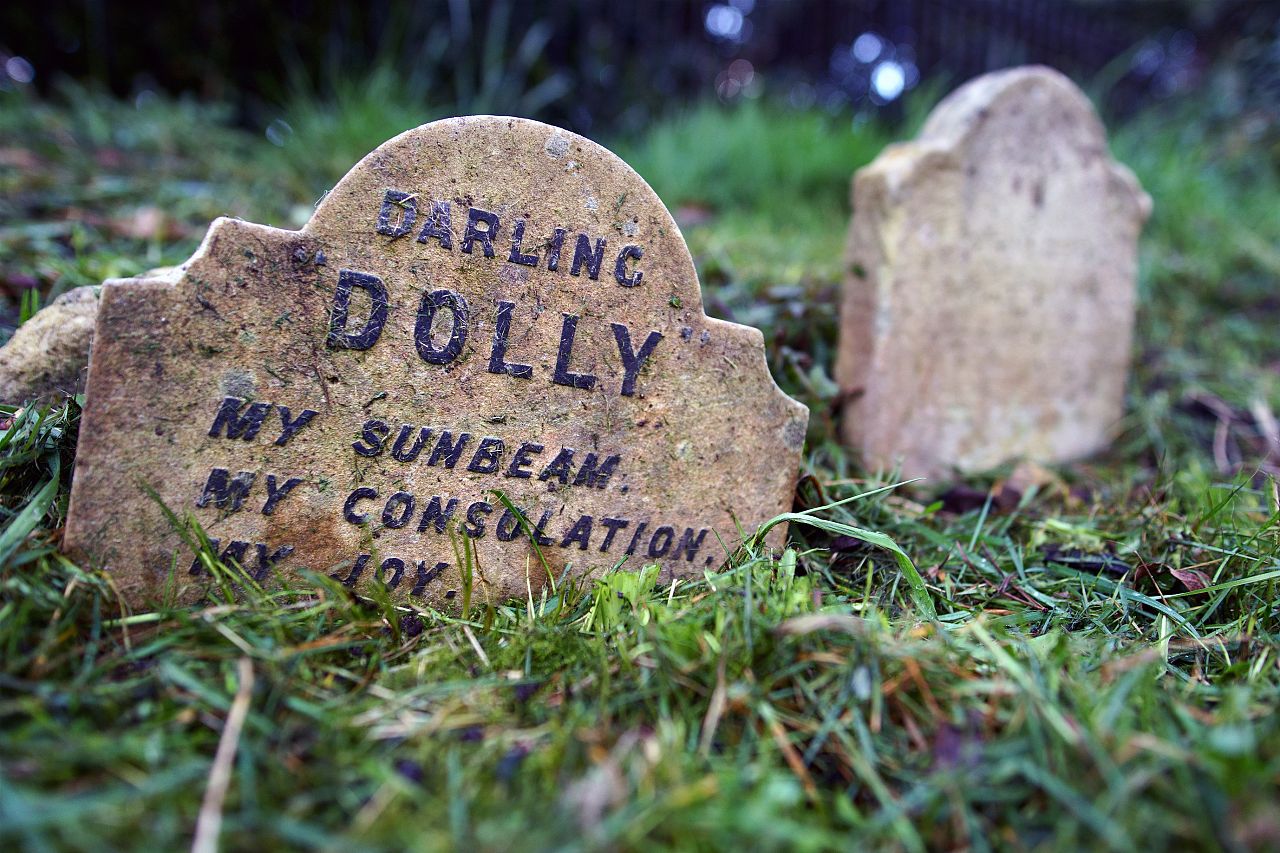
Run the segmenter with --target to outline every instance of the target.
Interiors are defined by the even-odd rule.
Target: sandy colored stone
[[[46,402],[83,392],[86,372],[98,306],[100,287],[84,286],[64,293],[38,312],[15,331],[12,337],[0,350],[0,402],[18,405],[34,400]]]
[[[65,541],[75,555],[106,565],[129,600],[141,604],[160,597],[171,571],[183,601],[196,597],[207,579],[160,506],[199,524],[225,555],[268,584],[305,568],[339,578],[360,593],[384,582],[399,596],[442,607],[462,600],[468,561],[477,586],[472,599],[536,596],[547,578],[660,563],[662,581],[702,575],[760,523],[791,507],[808,411],[779,390],[768,373],[761,332],[706,317],[691,256],[671,216],[648,185],[614,154],[583,138],[530,120],[475,116],[427,124],[385,143],[351,170],[298,233],[220,218],[190,261],[161,279],[108,282],[103,290]],[[373,311],[371,276],[383,283],[389,303],[381,333],[367,350],[354,348]],[[494,490],[501,490],[542,533],[541,559]],[[466,343],[448,359],[456,300],[455,292],[467,305]],[[427,227],[436,201],[450,203],[449,247]],[[489,258],[478,233],[464,252],[472,209],[477,232],[489,229],[485,213],[498,217]],[[586,255],[572,274],[579,232],[588,257],[604,239],[597,278]],[[439,305],[426,338],[414,339],[423,303]],[[440,510],[459,500],[443,533],[428,513],[435,496]],[[344,281],[351,295],[345,326],[333,310]],[[229,437],[258,404],[262,427]],[[395,446],[407,460],[424,427],[431,430],[419,455],[408,462],[391,457]],[[566,230],[557,271],[548,270],[558,227]],[[577,318],[572,345],[561,360],[567,315]],[[299,483],[268,508],[269,483],[278,491],[295,477]],[[238,475],[249,487],[239,510],[230,483]],[[465,432],[470,438],[451,469],[448,452]],[[290,438],[283,427],[315,412]],[[504,336],[499,304],[513,304]],[[647,359],[638,355],[654,333],[660,336]],[[517,220],[526,220],[520,246],[513,249]],[[512,466],[522,445],[527,463]]]
[[[987,468],[1021,456],[1044,463],[1069,460],[1104,449],[1121,415],[1134,319],[1137,239],[1152,205],[1129,170],[1110,159],[1102,124],[1084,94],[1063,75],[1041,66],[987,74],[958,89],[934,110],[916,141],[892,146],[854,177],[854,208],[836,377],[845,395],[843,435],[871,467],[901,465],[904,476],[940,477]]]
[[[0,350],[0,402],[17,405],[28,401],[51,402],[84,392],[99,303],[101,286],[93,285],[73,289],[61,295],[18,328],[10,339]],[[136,280],[167,276],[171,268],[158,268],[143,273]]]

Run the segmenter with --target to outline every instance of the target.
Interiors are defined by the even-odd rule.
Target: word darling
[[[508,263],[532,267],[544,266],[550,272],[560,271],[568,230],[557,226],[540,245],[526,244],[526,218],[517,218],[512,226],[510,250],[505,254]],[[385,194],[375,225],[376,233],[395,239],[406,236],[413,231],[418,218],[418,196],[389,188]],[[495,247],[502,224],[498,214],[470,205],[459,246],[462,254],[472,254],[478,244],[486,258],[495,258]],[[452,251],[454,243],[452,203],[447,200],[434,200],[416,237],[417,242],[425,244],[434,239],[441,249]],[[569,275],[578,276],[585,271],[590,280],[598,280],[606,254],[608,242],[606,238],[593,239],[587,233],[578,233],[573,244]],[[636,287],[644,280],[641,270],[628,271],[628,263],[643,258],[644,248],[635,244],[628,244],[621,247],[614,258],[612,270],[616,282],[623,287]]]

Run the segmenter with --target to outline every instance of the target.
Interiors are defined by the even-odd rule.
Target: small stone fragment
[[[0,402],[17,405],[33,401],[45,403],[82,393],[98,307],[100,286],[84,286],[64,293],[38,312],[15,331],[12,337],[0,350]]]
[[[0,402],[16,405],[30,401],[53,402],[65,397],[83,393],[100,299],[101,286],[92,285],[74,289],[58,297],[15,331],[11,338],[0,350]],[[163,267],[147,271],[134,280],[160,279],[172,275],[175,268]]]

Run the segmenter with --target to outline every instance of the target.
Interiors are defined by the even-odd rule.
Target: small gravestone
[[[917,141],[891,147],[855,177],[850,249],[836,377],[845,395],[843,436],[873,466],[901,465],[904,476],[934,476],[984,469],[1021,456],[1043,462],[1066,461],[1104,449],[1121,415],[1134,317],[1137,240],[1151,203],[1131,173],[1109,157],[1103,126],[1084,94],[1059,72],[1033,66],[986,75],[957,90],[934,110]]]
[[[577,135],[522,119],[479,117],[442,121],[407,132],[372,152],[343,179],[298,233],[220,218],[192,259],[165,278],[107,283],[102,293],[66,535],[71,552],[106,566],[131,601],[158,597],[171,575],[189,601],[209,579],[181,531],[196,521],[223,560],[264,584],[305,569],[330,575],[360,593],[383,586],[397,596],[442,607],[472,588],[474,597],[524,597],[552,578],[659,563],[663,580],[697,575],[719,564],[748,531],[791,506],[808,410],[783,394],[768,375],[761,332],[705,317],[692,258],[669,212],[646,183],[611,152]]]

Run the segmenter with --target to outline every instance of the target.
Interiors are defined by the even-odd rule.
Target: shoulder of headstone
[[[187,260],[177,266],[152,269],[129,279],[109,280],[104,283],[109,285],[119,281],[163,283],[176,283],[195,266],[213,254],[220,242],[229,240],[237,242],[247,237],[260,241],[265,245],[269,241],[298,237],[299,232],[251,222],[235,217],[223,216],[213,220],[199,246]]]
[[[922,176],[935,175],[942,171],[959,167],[959,160],[953,148],[936,140],[919,139],[888,145],[873,162],[856,171],[854,178],[854,209],[863,208],[875,198],[892,199],[916,183]]]
[[[1112,180],[1119,190],[1114,196],[1131,206],[1130,215],[1139,228],[1147,222],[1153,210],[1153,201],[1150,195],[1146,192],[1135,174],[1124,164],[1109,157],[1108,166]]]
[[[810,414],[808,406],[791,397],[777,383],[768,365],[764,335],[760,329],[709,316],[704,314],[705,327],[713,337],[729,337],[753,353],[753,357],[745,367],[757,375],[758,381],[771,387],[772,396],[789,420],[800,421],[807,426]]]

